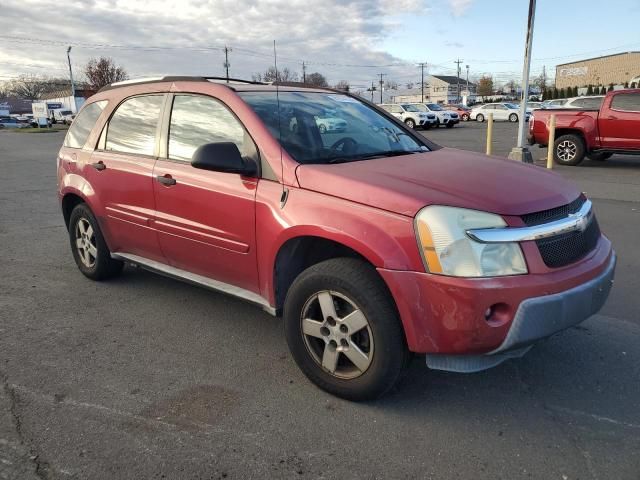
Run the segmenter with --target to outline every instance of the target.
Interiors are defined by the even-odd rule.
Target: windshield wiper
[[[399,156],[416,153],[423,153],[423,150],[389,150],[387,151],[383,151],[375,152],[367,154],[352,156],[344,157],[336,157],[329,160],[328,163],[332,164],[339,163],[345,163],[350,161],[354,161],[363,160],[380,157],[388,157]]]

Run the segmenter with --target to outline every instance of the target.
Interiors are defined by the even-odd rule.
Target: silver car
[[[519,118],[519,106],[511,103],[489,103],[472,109],[470,115],[470,119],[480,122],[484,122],[489,116],[489,114],[493,114],[493,120],[498,121],[503,121],[518,122]],[[530,116],[530,112],[526,112],[525,120],[528,121]]]

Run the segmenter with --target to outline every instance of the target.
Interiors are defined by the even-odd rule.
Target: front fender
[[[419,271],[423,268],[415,236],[412,218],[311,191],[294,188],[289,190],[288,199],[283,209],[280,205],[282,186],[274,182],[263,182],[259,184],[256,201],[257,254],[261,293],[273,304],[275,299],[273,280],[273,272],[278,251],[287,241],[297,237],[306,236],[318,237],[339,243],[355,251],[376,267],[394,270],[404,270]]]

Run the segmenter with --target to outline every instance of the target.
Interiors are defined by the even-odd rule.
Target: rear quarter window
[[[65,138],[64,145],[65,147],[74,148],[82,148],[86,142],[88,137],[100,115],[106,106],[108,102],[104,100],[89,104],[82,109],[69,129]]]

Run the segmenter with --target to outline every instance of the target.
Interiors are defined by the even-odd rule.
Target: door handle
[[[105,170],[106,169],[106,165],[101,161],[98,161],[98,162],[90,164],[91,166],[92,167],[99,171]]]
[[[171,175],[165,174],[167,175],[161,176],[162,175],[156,176],[156,180],[160,183],[167,186],[175,185],[177,183],[175,179],[170,176]]]

